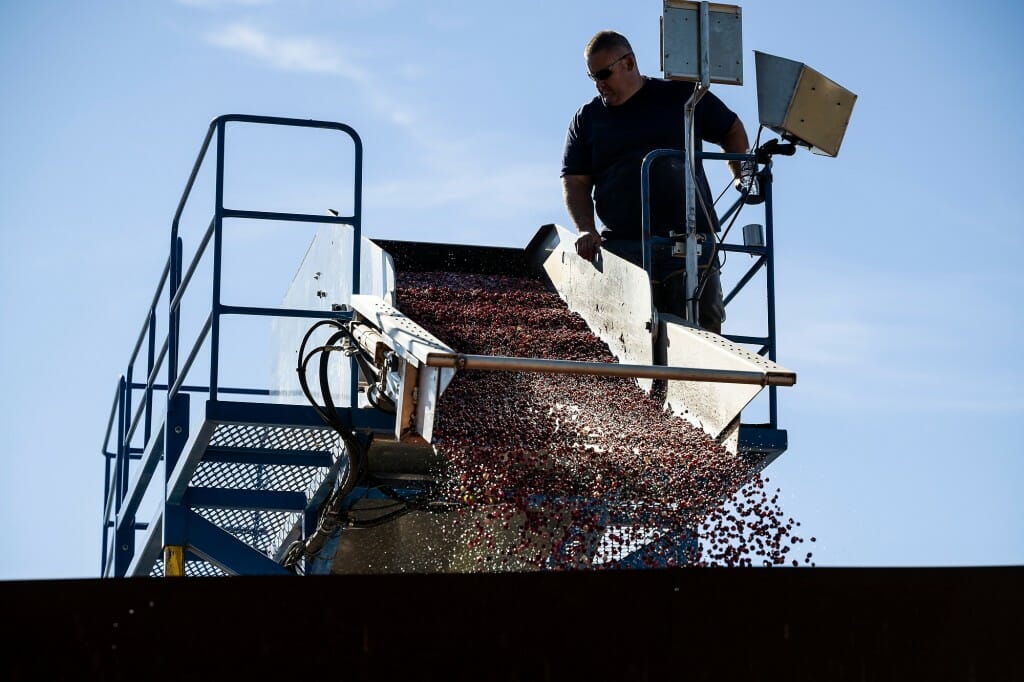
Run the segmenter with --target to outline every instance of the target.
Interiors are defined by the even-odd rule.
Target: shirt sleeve
[[[709,91],[702,96],[697,106],[697,114],[699,118],[701,137],[705,141],[715,144],[720,144],[738,116],[724,104],[719,98]]]
[[[570,123],[566,135],[561,172],[561,177],[568,175],[591,175],[591,151],[584,134],[585,119],[582,108],[576,112]]]

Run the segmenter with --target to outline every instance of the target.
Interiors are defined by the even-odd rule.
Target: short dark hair
[[[584,51],[584,57],[589,58],[593,53],[608,51],[618,48],[622,48],[627,52],[633,52],[632,48],[627,38],[620,33],[610,30],[602,30],[594,35],[587,44]]]

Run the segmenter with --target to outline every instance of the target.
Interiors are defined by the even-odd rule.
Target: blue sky
[[[99,573],[103,432],[118,376],[123,372],[167,252],[171,219],[210,119],[228,112],[333,120],[354,126],[365,145],[364,232],[369,237],[523,247],[542,223],[570,224],[561,202],[558,174],[565,129],[574,110],[595,93],[583,70],[582,47],[595,31],[612,27],[631,37],[643,72],[657,76],[659,2],[472,2],[195,0],[0,3],[0,296],[4,451],[0,456],[0,513],[4,542],[0,579],[91,577]],[[1016,437],[1024,408],[1019,337],[1024,278],[1015,262],[1024,246],[1017,199],[1021,152],[1019,67],[1024,53],[1016,35],[1024,10],[1010,1],[963,4],[779,0],[743,4],[744,86],[714,86],[754,135],[758,124],[753,49],[801,61],[859,95],[841,151],[835,159],[800,153],[775,163],[779,362],[798,372],[797,386],[780,390],[780,425],[789,431],[790,450],[767,470],[785,508],[816,539],[818,566],[1018,565],[1024,563],[1024,467]],[[346,200],[335,168],[347,152],[333,141],[252,136],[253,156],[233,151],[239,179],[230,196],[280,209],[319,212]],[[238,294],[279,303],[309,239],[253,229],[241,239]],[[265,349],[235,356],[248,385],[260,384],[269,366]]]

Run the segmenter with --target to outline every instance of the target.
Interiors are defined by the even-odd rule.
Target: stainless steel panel
[[[663,344],[667,365],[672,366],[683,366],[724,370],[755,371],[793,374],[790,370],[712,332],[687,326],[683,319],[670,315],[662,315],[659,343]],[[674,413],[685,419],[715,438],[720,438],[763,387],[749,384],[669,381],[665,400]]]
[[[700,3],[680,0],[665,0],[661,25],[662,33],[662,68],[666,78],[700,82]],[[742,85],[743,78],[741,9],[737,6],[711,3],[709,7],[710,71],[709,82]]]
[[[349,305],[351,296],[352,266],[352,230],[350,226],[325,224],[315,234],[282,302],[283,308],[331,311],[333,305]],[[316,320],[308,318],[282,318],[271,320],[272,347],[275,356],[271,358],[273,374],[272,388],[276,402],[291,404],[309,404],[298,383],[296,369],[299,349],[303,336]],[[391,256],[364,236],[360,249],[360,293],[377,295],[390,303],[394,301],[395,275]],[[337,405],[349,405],[350,363],[337,361],[338,375],[331,383],[333,399]],[[329,336],[331,330],[326,329],[309,340],[307,352]]]
[[[552,284],[571,310],[581,316],[595,335],[608,345],[611,352],[622,362],[653,364],[653,343],[650,329],[653,313],[650,283],[643,269],[603,249],[594,263],[586,261],[575,252],[576,235],[565,228],[555,225],[548,235],[543,249],[547,256],[543,263],[544,270]],[[639,384],[646,390],[650,390],[652,383],[650,379],[640,379]]]
[[[795,138],[815,152],[833,157],[837,155],[847,128],[857,96],[813,69],[799,62],[755,51],[759,116],[761,124],[779,134]]]

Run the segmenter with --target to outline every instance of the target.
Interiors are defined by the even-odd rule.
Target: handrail
[[[190,195],[196,179],[200,170],[210,143],[217,126],[219,118],[215,118],[210,124],[200,150],[181,198],[179,201],[172,223],[172,243],[177,234],[177,228],[185,206]]]
[[[219,338],[220,318],[226,314],[234,314],[293,317],[323,317],[323,311],[311,312],[265,308],[226,306],[220,300],[221,231],[224,218],[242,218],[300,222],[312,222],[351,225],[355,231],[353,242],[353,274],[352,291],[359,290],[359,255],[361,231],[361,199],[362,143],[357,133],[352,127],[342,123],[304,119],[233,114],[218,116],[211,123],[172,223],[172,244],[179,240],[180,219],[214,135],[217,132],[217,165],[215,214],[207,231],[191,262],[186,277],[173,277],[171,285],[170,323],[172,339],[168,382],[172,387],[171,398],[183,382],[192,363],[188,362],[179,372],[178,363],[179,351],[177,337],[179,327],[177,318],[182,298],[194,271],[207,250],[210,239],[214,241],[213,266],[214,272],[212,309],[209,330],[205,327],[193,343],[189,356],[193,360],[208,333],[211,338],[210,397],[215,400],[218,390]],[[224,147],[225,125],[230,122],[241,122],[337,130],[348,135],[354,144],[355,158],[353,215],[349,216],[335,216],[228,209],[223,204]],[[172,255],[172,272],[181,267]]]
[[[143,342],[149,330],[150,321],[150,317],[154,315],[164,286],[166,284],[170,269],[170,258],[168,257],[154,294],[143,328],[141,329],[135,346],[129,358],[128,367],[132,366],[137,358]]]
[[[210,331],[213,323],[214,315],[212,311],[207,317],[205,322],[199,334],[196,342],[193,346],[189,355],[184,364],[182,372],[178,375],[175,382],[168,391],[168,400],[173,399],[177,394],[198,354],[201,349],[202,345]]]
[[[146,383],[140,387],[151,392],[155,387],[155,380],[161,368],[168,349],[168,340],[165,339],[161,350],[148,377]],[[128,428],[125,438],[126,442],[131,442],[133,436],[142,418],[147,410],[152,408],[144,400],[136,410],[135,414]],[[129,383],[129,388],[136,388],[135,384]]]
[[[114,453],[107,453],[111,433],[119,404],[121,396],[120,383],[115,390],[115,395],[112,404],[103,442],[101,446],[101,453],[108,457],[114,456]],[[118,381],[124,379],[123,374]]]
[[[173,297],[169,304],[170,311],[176,311],[179,306],[185,290],[190,282],[193,276],[214,232],[215,224],[215,219],[211,219],[209,226],[200,243],[196,248],[196,252],[187,272],[185,273],[177,287],[177,292]]]
[[[267,396],[272,395],[271,389],[262,389],[231,387],[224,387],[219,390],[223,393],[243,395],[254,395]],[[209,386],[197,385],[183,385],[179,386],[179,391],[199,393],[197,392],[209,392]],[[167,384],[153,384],[153,390],[167,390]],[[133,388],[142,388],[143,384],[134,384]]]
[[[148,332],[151,331],[151,320],[155,314],[159,301],[160,296],[167,281],[170,270],[170,257],[165,262],[164,268],[160,277],[143,325],[129,358],[128,365],[129,369],[134,365]],[[114,419],[120,398],[120,393],[116,391],[105,433],[102,449],[105,454],[108,447]]]
[[[642,265],[648,277],[648,281],[652,279],[651,227],[650,180],[650,167],[657,158],[670,157],[683,157],[684,153],[680,150],[668,149],[657,149],[648,153],[644,158],[641,165],[641,191]]]

